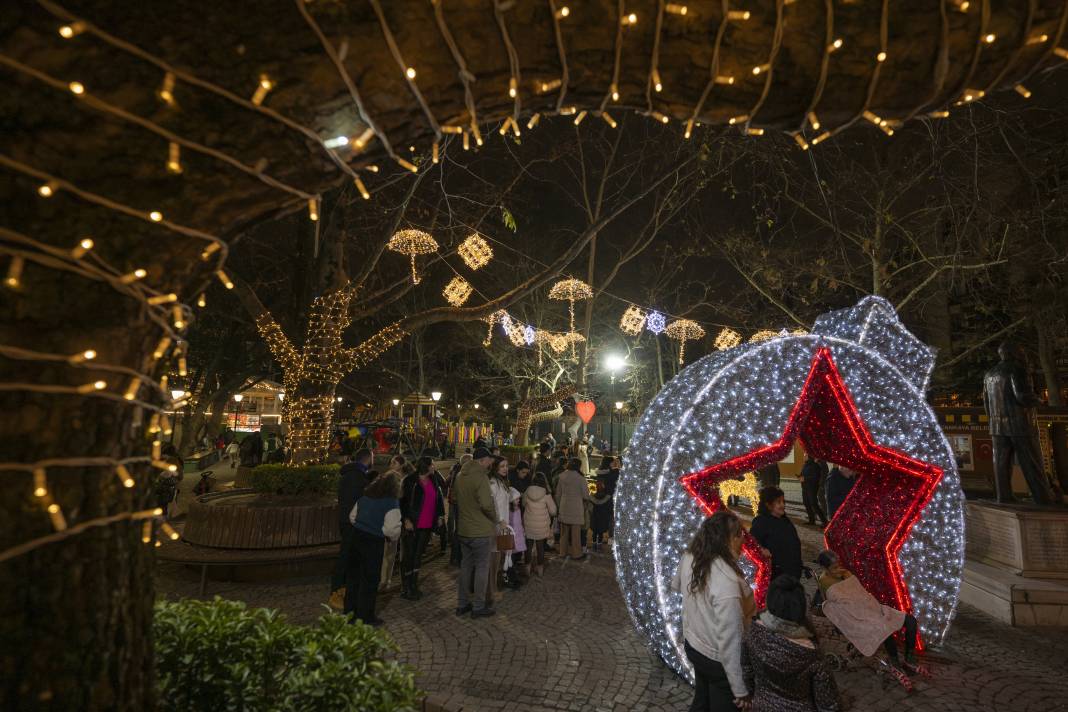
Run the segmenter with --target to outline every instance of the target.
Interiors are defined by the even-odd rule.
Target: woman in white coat
[[[587,476],[590,474],[589,459],[589,452],[590,448],[588,434],[580,441],[576,447],[576,455],[580,462],[580,471],[583,476]]]
[[[523,521],[527,543],[527,547],[530,552],[530,563],[533,573],[541,577],[544,570],[546,541],[552,537],[552,518],[556,516],[557,509],[544,473],[534,473],[531,483],[523,494]]]
[[[497,524],[496,530],[498,535],[510,532],[509,521],[509,504],[511,497],[508,481],[509,463],[507,459],[500,457],[496,457],[491,465],[489,470],[490,490],[496,514]],[[494,539],[494,550],[491,554],[489,574],[487,581],[486,606],[491,606],[495,600],[498,587],[497,577],[508,552],[497,550]]]
[[[743,637],[756,611],[752,592],[737,564],[743,540],[741,521],[731,512],[719,511],[704,521],[683,556],[672,582],[672,588],[682,594],[682,627],[685,653],[695,672],[695,694],[690,712],[733,712],[749,708],[752,691],[746,685],[743,668]]]

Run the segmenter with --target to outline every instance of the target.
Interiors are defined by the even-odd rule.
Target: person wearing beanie
[[[797,577],[782,575],[772,580],[766,596],[766,608],[748,630],[743,648],[742,665],[746,686],[752,693],[750,709],[754,712],[835,712],[840,709],[835,681],[818,647],[815,631],[807,617],[807,601],[804,590]]]
[[[461,549],[461,565],[458,580],[458,603],[456,614],[461,616],[469,613],[474,617],[492,616],[496,610],[486,604],[486,595],[491,553],[495,547],[495,539],[497,531],[497,512],[491,492],[488,474],[493,458],[485,447],[476,447],[470,460],[463,465],[457,475],[454,486],[459,512],[457,523],[457,534]]]

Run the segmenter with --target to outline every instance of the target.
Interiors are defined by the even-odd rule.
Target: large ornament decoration
[[[853,307],[821,316],[810,335],[783,335],[713,353],[686,368],[662,390],[643,415],[630,442],[616,499],[617,575],[634,622],[653,650],[678,672],[691,677],[681,639],[681,598],[669,585],[690,538],[704,517],[720,508],[730,489],[719,486],[786,456],[797,439],[814,455],[857,470],[857,483],[826,529],[826,540],[878,600],[916,615],[925,644],[940,643],[955,613],[963,564],[963,513],[960,486],[953,453],[924,395],[934,363],[934,352],[906,330],[887,301],[869,296]],[[741,564],[761,601],[767,585],[768,565],[752,541],[745,542]]]
[[[432,236],[425,232],[413,229],[406,229],[398,232],[393,235],[387,244],[389,250],[410,256],[413,284],[419,284],[421,280],[416,269],[415,257],[418,255],[431,254],[437,251],[439,245]]]
[[[473,292],[473,287],[461,275],[456,275],[446,286],[443,291],[443,295],[450,304],[456,307],[462,306],[469,298]]]
[[[457,247],[457,252],[468,267],[473,270],[477,270],[489,263],[493,256],[493,250],[486,240],[476,233],[472,233]]]
[[[628,335],[635,336],[639,335],[645,326],[646,318],[646,314],[641,308],[631,304],[624,312],[621,318],[619,329]]]
[[[592,401],[587,401],[577,401],[575,405],[575,412],[584,424],[588,424],[595,414],[596,410],[596,404]]]

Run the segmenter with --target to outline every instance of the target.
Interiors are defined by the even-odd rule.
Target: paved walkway
[[[452,709],[538,712],[547,711],[686,710],[692,689],[646,651],[634,632],[615,579],[611,554],[581,564],[551,562],[542,580],[533,580],[517,592],[504,592],[496,617],[474,621],[455,618],[455,572],[441,556],[423,567],[425,599],[410,603],[391,593],[380,599],[380,614],[401,649],[400,658],[418,669],[417,683],[438,701],[447,701]],[[849,709],[864,712],[887,710],[1045,712],[1068,709],[1068,630],[1013,629],[964,606],[943,648],[927,657],[933,677],[918,680],[911,695],[864,667],[836,674]],[[208,582],[207,595],[243,600],[252,605],[281,609],[295,622],[306,623],[321,615],[327,594],[326,576],[264,583]],[[158,590],[165,596],[196,596],[199,575],[172,564],[159,565]]]

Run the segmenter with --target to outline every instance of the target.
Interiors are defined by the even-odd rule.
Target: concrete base
[[[1068,626],[1068,581],[1034,579],[1021,576],[999,567],[973,561],[966,561],[960,593],[960,601],[977,608],[1003,622],[1016,626]]]
[[[999,567],[1028,578],[1051,579],[1068,579],[1068,509],[1057,507],[1043,507],[1001,504],[983,501],[968,501],[966,505],[966,550],[968,559]]]

